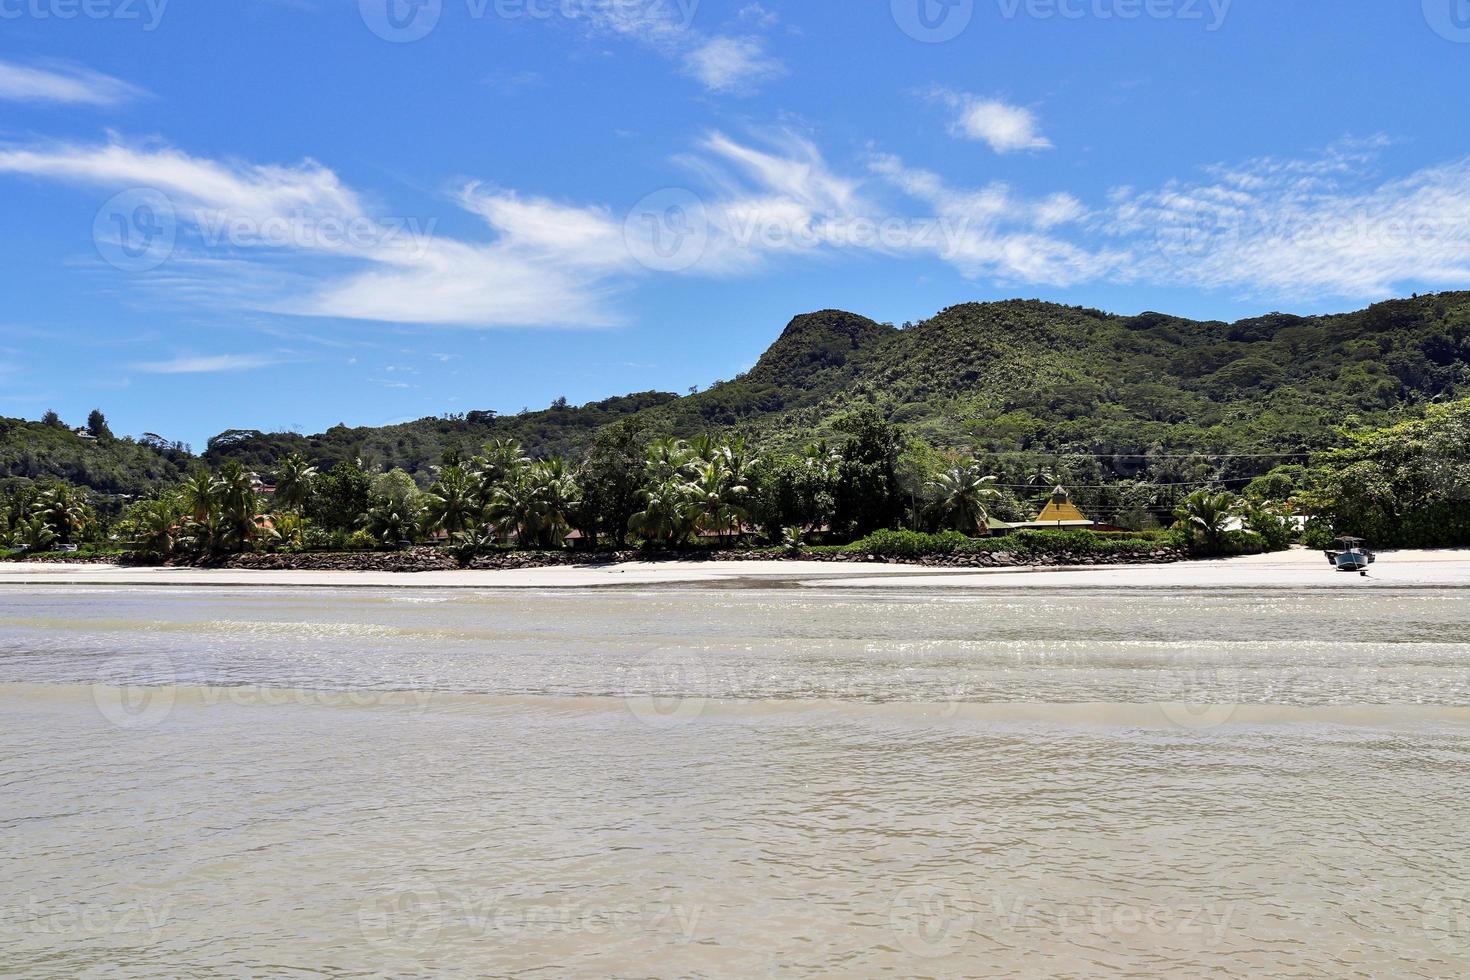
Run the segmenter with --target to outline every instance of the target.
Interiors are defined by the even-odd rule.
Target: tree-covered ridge
[[[211,462],[231,457],[258,464],[287,450],[303,450],[324,466],[357,455],[377,466],[400,466],[419,474],[447,449],[463,451],[490,438],[516,438],[532,456],[576,455],[605,423],[632,416],[658,435],[681,438],[725,430],[788,447],[835,434],[834,423],[858,405],[871,405],[933,446],[991,452],[1118,454],[1107,470],[1114,478],[1140,475],[1149,452],[1211,455],[1313,451],[1342,443],[1344,426],[1390,424],[1408,408],[1470,390],[1470,293],[1450,293],[1382,303],[1355,313],[1315,317],[1275,314],[1234,323],[1193,321],[1151,312],[1128,318],[1095,310],[1022,300],[951,307],[925,322],[899,329],[836,310],[797,317],[750,372],[685,397],[651,394],[489,421],[429,419],[385,429],[334,429],[317,437],[232,437],[212,444]],[[1246,477],[1270,467],[1241,465],[1231,475]]]
[[[612,398],[579,407],[566,406],[562,400],[545,410],[502,417],[493,412],[471,412],[466,415],[430,418],[384,427],[349,427],[343,424],[309,437],[296,433],[264,433],[257,430],[229,430],[210,440],[203,459],[212,466],[232,459],[254,469],[265,470],[283,456],[299,452],[325,471],[342,462],[360,461],[368,469],[402,469],[418,478],[428,479],[446,455],[470,457],[486,442],[508,438],[529,447],[539,457],[570,455],[589,445],[596,431],[618,420],[677,400],[674,394],[647,392]]]
[[[1236,489],[1282,462],[1303,462],[1307,452],[1343,445],[1352,427],[1392,425],[1427,404],[1470,392],[1470,293],[1446,293],[1381,303],[1359,312],[1315,317],[1274,314],[1233,323],[1193,321],[1154,312],[1126,317],[1089,309],[1023,300],[955,306],[903,330],[835,309],[796,317],[749,372],[685,396],[651,392],[506,416],[480,411],[383,427],[336,426],[318,435],[231,430],[211,440],[203,460],[213,467],[231,459],[262,473],[288,454],[300,453],[323,471],[352,460],[375,472],[401,468],[425,485],[445,459],[467,458],[495,439],[515,439],[532,458],[580,457],[607,426],[630,419],[651,436],[690,439],[709,432],[743,435],[766,447],[796,449],[815,439],[839,439],[838,422],[858,407],[871,406],[934,451],[990,456],[986,469],[1014,485],[1048,473],[1080,483],[1225,481]],[[107,493],[143,494],[177,477],[183,454],[151,440],[84,440],[61,427],[14,421],[0,424],[0,475],[63,479]],[[1087,497],[1078,499],[1104,509],[1132,507],[1128,502]]]
[[[78,431],[66,426],[51,412],[43,422],[0,417],[0,482],[59,480],[87,487],[102,494],[137,496],[148,494],[178,481],[193,458],[187,446],[168,442],[157,436],[145,436],[138,440],[113,436],[100,412],[94,412],[87,427]]]

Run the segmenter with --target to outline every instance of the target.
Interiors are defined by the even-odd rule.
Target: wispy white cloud
[[[197,158],[168,147],[140,147],[116,143],[98,146],[57,145],[0,149],[0,170],[114,188],[145,187],[160,191],[171,201],[181,235],[188,232],[197,252],[181,245],[171,261],[153,279],[180,295],[232,297],[243,305],[272,312],[407,323],[495,326],[607,325],[618,319],[604,304],[612,291],[608,273],[637,266],[621,242],[621,226],[606,209],[578,208],[469,186],[458,203],[486,221],[495,237],[482,243],[434,235],[431,223],[376,217],[334,173],[311,160],[291,167],[229,163]],[[272,256],[293,258],[289,270],[271,262]],[[355,260],[359,269],[343,273],[341,260]]]
[[[952,188],[933,172],[909,167],[895,155],[877,155],[872,159],[872,170],[909,196],[928,205],[948,234],[930,250],[970,279],[994,279],[1001,282],[1066,286],[1106,277],[1121,267],[1127,258],[1121,248],[1094,248],[1080,242],[1078,223],[1087,215],[1081,201],[1066,193],[1056,193],[1037,199],[1026,198],[1001,181],[972,191]],[[1059,229],[1070,225],[1071,235],[1064,235]]]
[[[1208,167],[1200,180],[1174,180],[1155,190],[1123,189],[1117,192],[1106,223],[1109,234],[1134,241],[1136,274],[1147,281],[1288,297],[1326,293],[1350,298],[1380,298],[1417,283],[1444,288],[1470,283],[1470,157],[1430,166],[1406,176],[1388,179],[1377,176],[1375,163],[1382,139],[1341,143],[1315,158],[1292,160],[1264,158],[1238,165]]]
[[[756,4],[746,7],[738,14],[739,26],[731,25],[735,33],[705,31],[693,26],[699,6],[697,0],[680,0],[669,3],[615,3],[590,5],[583,19],[594,30],[637,41],[679,64],[685,73],[699,81],[708,91],[721,94],[746,94],[785,73],[784,65],[767,51],[766,42],[757,32],[773,27],[779,19]]]
[[[763,42],[754,37],[715,37],[686,54],[684,62],[687,72],[698,80],[710,91],[722,93],[747,92],[762,83],[784,74],[784,68],[780,62],[767,54]]]
[[[50,63],[45,67],[23,65],[0,60],[0,100],[19,102],[43,102],[100,106],[110,106],[142,97],[147,94],[143,89],[113,77],[91,70],[61,63]]]
[[[950,125],[950,133],[958,138],[985,142],[997,153],[1003,154],[1020,151],[1050,149],[1053,145],[1040,131],[1040,121],[1032,110],[993,98],[984,98],[970,94],[940,89],[932,95],[954,112]]]
[[[1379,297],[1415,284],[1451,288],[1470,279],[1470,157],[1393,179],[1376,178],[1378,141],[1344,144],[1316,158],[1259,160],[1207,169],[1196,180],[1174,180],[1154,189],[1124,188],[1091,203],[1069,192],[1027,193],[999,180],[966,188],[890,154],[872,153],[861,170],[845,173],[806,136],[779,129],[744,135],[708,132],[680,159],[693,173],[690,192],[641,210],[554,200],[479,183],[466,184],[452,199],[454,207],[484,222],[484,238],[438,234],[433,224],[385,218],[330,170],[313,160],[286,166],[207,160],[164,146],[68,145],[0,147],[0,171],[117,189],[146,186],[165,193],[176,211],[180,243],[171,262],[137,280],[178,299],[275,313],[413,324],[537,327],[602,326],[623,321],[621,299],[641,282],[660,275],[753,276],[786,259],[830,260],[848,254],[941,261],[971,280],[1005,284],[1071,286],[1088,282],[1169,284],[1288,299],[1305,296]],[[229,356],[156,362],[140,369],[163,371],[243,370],[253,362]],[[660,244],[695,242],[686,260],[661,264]]]
[[[210,374],[254,370],[276,365],[281,363],[280,359],[259,355],[228,354],[208,356],[182,356],[167,360],[135,363],[132,368],[146,373],[163,374]]]

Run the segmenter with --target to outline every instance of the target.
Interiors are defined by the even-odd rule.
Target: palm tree
[[[274,543],[297,549],[304,548],[307,522],[299,511],[278,512],[273,517],[274,527],[270,529],[267,535]]]
[[[180,529],[178,508],[176,502],[168,497],[143,503],[135,513],[136,524],[131,545],[143,555],[160,559],[166,558],[178,548],[180,541]]]
[[[396,547],[416,539],[421,525],[421,514],[412,500],[397,502],[388,500],[370,509],[366,518],[366,529],[380,544],[390,547]]]
[[[693,461],[699,464],[708,464],[714,461],[717,456],[721,455],[725,447],[718,440],[706,433],[693,438],[687,443],[687,451]]]
[[[55,532],[58,544],[71,544],[73,537],[80,535],[88,520],[88,511],[83,491],[68,485],[59,485],[42,490],[33,507],[33,513]]]
[[[217,502],[222,544],[240,550],[246,549],[256,531],[257,499],[251,476],[238,461],[230,460],[221,466],[214,485],[214,498]]]
[[[656,483],[676,478],[687,478],[691,475],[695,458],[688,445],[681,440],[667,438],[656,440],[650,444],[646,452],[646,472],[650,482]]]
[[[22,520],[17,527],[14,535],[16,543],[33,552],[48,552],[57,542],[57,536],[48,523],[39,515],[34,515],[28,519]]]
[[[555,459],[532,464],[498,487],[487,512],[492,522],[515,529],[522,547],[556,548],[561,546],[570,527],[570,515],[578,502],[580,494],[576,482],[562,459]]]
[[[832,479],[838,471],[842,461],[841,453],[834,448],[830,447],[826,440],[820,440],[806,445],[803,450],[802,455],[808,466],[819,473],[822,478],[828,480]]]
[[[629,529],[647,540],[673,545],[687,541],[697,527],[702,511],[697,489],[684,480],[675,477],[654,484],[642,491],[644,509],[633,515],[629,522]]]
[[[989,511],[986,503],[1000,497],[999,491],[992,486],[996,481],[996,477],[981,474],[978,464],[972,461],[968,466],[952,468],[939,474],[925,488],[934,496],[934,506],[944,520],[960,531],[973,535],[988,534]]]
[[[478,522],[482,510],[477,501],[477,488],[469,473],[459,466],[450,466],[442,470],[437,481],[430,487],[425,499],[429,527],[442,528],[454,536]]]
[[[278,466],[276,490],[276,500],[287,508],[299,514],[303,511],[311,493],[313,481],[318,472],[301,453],[293,453],[281,460]]]
[[[201,466],[195,469],[180,487],[181,503],[186,514],[201,525],[211,524],[211,517],[217,512],[218,504],[215,479],[207,469]]]
[[[1201,537],[1208,553],[1219,553],[1222,549],[1227,526],[1234,516],[1237,500],[1229,493],[1202,489],[1191,493],[1174,512],[1180,526]]]
[[[696,500],[702,526],[723,536],[729,531],[739,529],[746,516],[743,504],[749,493],[749,487],[737,480],[724,455],[718,455],[701,467],[695,480],[690,483],[692,497]]]
[[[502,438],[493,440],[484,446],[482,454],[472,458],[468,466],[468,471],[475,484],[476,505],[481,509],[487,509],[492,502],[498,488],[512,479],[532,461],[524,455],[520,443],[512,439]]]

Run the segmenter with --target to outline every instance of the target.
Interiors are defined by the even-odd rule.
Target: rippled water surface
[[[1470,605],[1458,590],[1188,593],[1176,590],[854,594],[842,591],[669,589],[564,592],[19,588],[0,591],[0,975],[614,975],[1351,976],[1453,977],[1470,973]]]

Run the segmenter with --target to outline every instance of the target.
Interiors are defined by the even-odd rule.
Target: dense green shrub
[[[1376,546],[1427,547],[1470,545],[1470,399],[1453,403],[1428,407],[1424,416],[1386,429],[1366,431],[1354,437],[1353,446],[1325,454],[1311,472],[1312,484],[1305,501],[1334,533],[1364,537]]]
[[[845,550],[852,553],[875,555],[882,557],[921,557],[929,555],[946,555],[967,548],[973,540],[960,532],[950,531],[934,534],[904,530],[879,530],[847,546]]]

